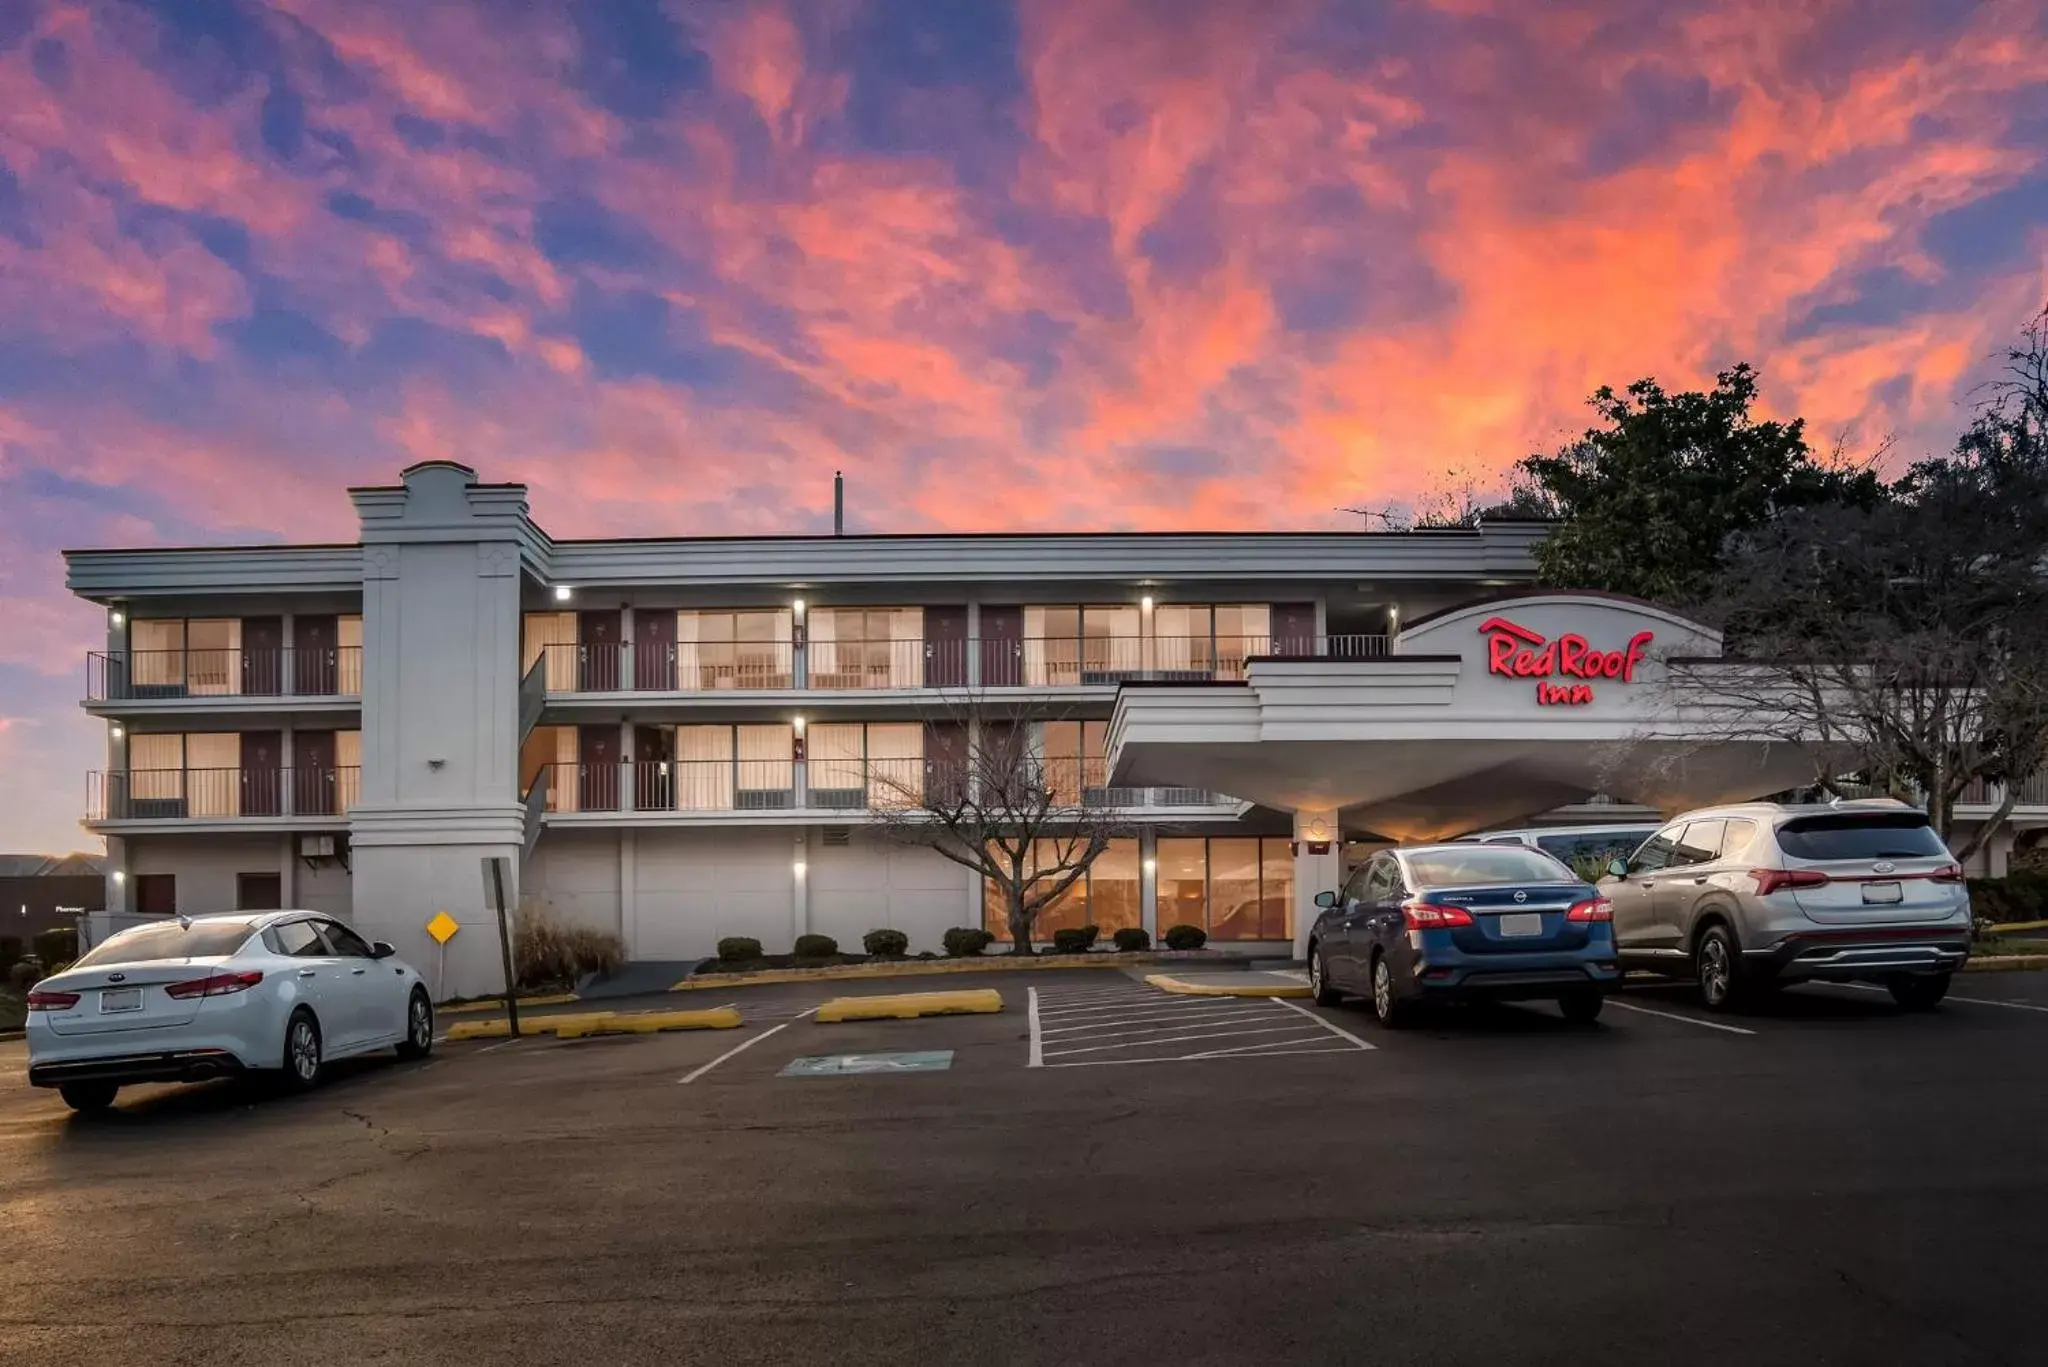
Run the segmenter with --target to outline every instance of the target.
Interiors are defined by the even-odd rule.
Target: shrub
[[[829,936],[818,934],[805,934],[797,937],[793,947],[793,952],[797,958],[819,959],[837,957],[839,953],[839,948],[836,940]]]
[[[717,958],[727,964],[754,961],[764,957],[761,942],[756,938],[735,936],[721,938],[717,943]]]
[[[1052,943],[1055,952],[1067,954],[1084,953],[1089,950],[1096,936],[1096,927],[1058,929],[1053,932]]]
[[[984,928],[956,927],[946,931],[942,938],[942,945],[947,955],[953,957],[969,957],[981,955],[994,941],[994,936]]]
[[[1138,952],[1150,949],[1150,936],[1143,928],[1120,928],[1113,932],[1113,942],[1118,950],[1124,952]]]
[[[614,972],[625,959],[625,947],[619,935],[589,927],[560,925],[544,914],[530,911],[521,913],[515,926],[513,949],[515,983],[521,989],[572,988],[588,975]]]
[[[18,961],[9,970],[9,981],[16,991],[25,993],[34,983],[49,975],[44,969],[40,961],[31,955]]]
[[[907,935],[897,930],[884,928],[873,930],[864,935],[862,942],[864,952],[873,957],[893,958],[905,956],[909,943]]]
[[[2002,878],[1970,879],[1968,885],[1973,913],[1977,918],[1999,923],[2026,922],[2048,918],[2048,876],[2032,870],[2018,870]]]
[[[76,927],[59,927],[39,932],[33,938],[33,952],[44,964],[71,963],[80,956]]]
[[[1170,950],[1194,950],[1202,948],[1206,944],[1207,934],[1202,928],[1188,924],[1178,924],[1165,931],[1164,942]]]
[[[0,975],[4,975],[11,971],[13,965],[24,957],[24,941],[18,936],[0,936]]]

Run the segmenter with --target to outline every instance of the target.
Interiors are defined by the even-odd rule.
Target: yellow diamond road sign
[[[443,910],[430,920],[426,927],[427,932],[439,943],[446,944],[460,928],[460,923]]]

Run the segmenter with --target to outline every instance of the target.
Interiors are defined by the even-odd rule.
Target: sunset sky
[[[531,486],[536,516],[555,535],[821,531],[834,468],[848,473],[852,529],[1359,526],[1339,505],[1400,503],[1467,471],[1482,478],[1584,425],[1587,391],[1647,374],[1688,386],[1741,359],[1760,367],[1769,406],[1861,451],[1896,433],[1900,459],[1949,444],[1992,352],[2048,297],[2048,6],[2028,4],[1481,0],[578,0],[574,5],[410,0],[0,0],[0,850],[93,848],[76,823],[104,733],[77,710],[100,614],[63,594],[60,547],[354,537],[345,489],[440,456]]]

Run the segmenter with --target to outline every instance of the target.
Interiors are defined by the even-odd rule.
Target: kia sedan
[[[1367,995],[1381,1024],[1398,1027],[1422,1001],[1554,999],[1568,1020],[1591,1021],[1600,1015],[1606,995],[1621,979],[1607,899],[1550,855],[1521,845],[1457,843],[1382,850],[1352,874],[1342,891],[1318,893],[1319,916],[1311,935],[1307,958],[1315,1001],[1330,1006],[1348,994]]]
[[[126,930],[89,951],[70,968],[34,985],[26,1000],[30,1084],[56,1088],[72,1108],[87,1112],[105,1109],[124,1084],[252,1075],[300,1089],[315,1086],[329,1060],[395,1047],[401,1058],[424,1058],[432,1049],[434,1020],[430,996],[416,972],[385,943],[372,944],[332,919],[300,910],[173,919]]]

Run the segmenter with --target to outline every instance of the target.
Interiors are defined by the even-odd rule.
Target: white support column
[[[107,870],[104,895],[105,908],[110,912],[130,912],[134,906],[133,880],[129,872],[128,841],[122,837],[108,836],[105,841]]]
[[[285,695],[296,694],[297,650],[295,636],[295,621],[293,613],[287,612],[281,616],[281,641],[283,645],[280,658],[280,692]],[[286,899],[286,905],[291,906],[290,900]]]
[[[1140,871],[1141,925],[1156,944],[1159,937],[1157,909],[1157,831],[1148,827],[1140,830],[1139,837],[1141,865]]]
[[[978,690],[981,685],[981,665],[979,600],[971,599],[967,602],[966,613],[965,649],[967,653],[964,677],[969,690]]]
[[[279,864],[280,890],[279,889],[280,909],[291,909],[298,907],[298,865],[295,848],[296,836],[289,831],[280,835]]]
[[[622,604],[620,615],[619,661],[618,665],[617,686],[621,691],[630,691],[636,687],[634,648],[634,610],[630,605]]]
[[[628,958],[637,957],[638,935],[637,856],[637,828],[624,826],[619,833],[619,932],[626,945]]]
[[[792,943],[796,937],[809,933],[810,918],[809,907],[808,827],[795,827],[793,842],[791,887]]]
[[[618,785],[618,807],[621,812],[630,812],[636,809],[637,790],[638,758],[634,752],[635,726],[629,721],[622,721],[620,725],[620,741],[618,752],[621,758],[617,779]]]
[[[1294,953],[1297,958],[1305,956],[1308,936],[1319,912],[1314,899],[1319,891],[1338,889],[1342,875],[1342,838],[1338,812],[1334,810],[1305,810],[1294,813]]]

